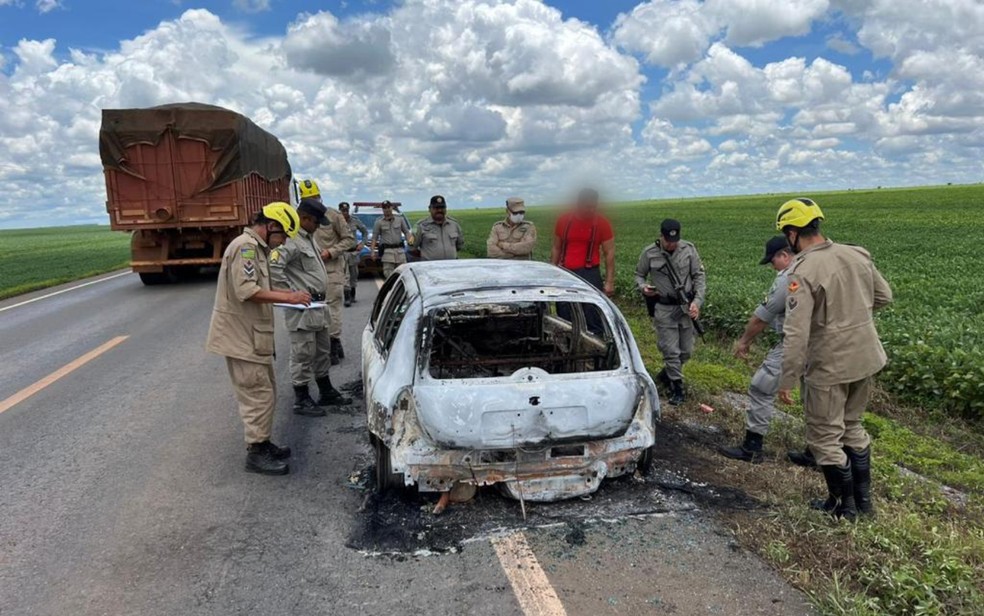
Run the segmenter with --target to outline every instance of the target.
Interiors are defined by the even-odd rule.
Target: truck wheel
[[[167,275],[162,272],[152,273],[140,272],[139,276],[143,284],[147,286],[154,286],[168,283],[169,281]]]
[[[378,437],[372,437],[375,453],[376,481],[376,488],[378,493],[382,494],[394,490],[401,490],[405,488],[405,484],[402,475],[393,473],[391,465],[389,448]]]

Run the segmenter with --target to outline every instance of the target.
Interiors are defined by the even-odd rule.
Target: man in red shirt
[[[584,189],[579,193],[573,210],[560,216],[555,226],[551,255],[551,263],[567,269],[604,292],[609,296],[615,295],[615,258],[614,235],[610,222],[599,213],[600,201],[598,191],[591,189]],[[602,256],[605,262],[605,277],[603,282],[600,269]]]

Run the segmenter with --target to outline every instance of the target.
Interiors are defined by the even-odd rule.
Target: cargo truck
[[[147,285],[171,282],[202,267],[219,265],[226,246],[264,205],[272,201],[290,201],[291,171],[284,146],[273,136],[242,115],[220,107],[195,103],[182,103],[143,109],[103,110],[100,137],[100,151],[106,184],[107,206],[112,229],[131,232],[131,267]]]

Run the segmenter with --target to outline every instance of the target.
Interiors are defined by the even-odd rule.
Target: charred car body
[[[543,263],[466,260],[401,265],[382,287],[363,335],[363,377],[370,435],[376,452],[377,482],[379,489],[416,485],[421,492],[446,492],[459,484],[482,485],[499,484],[512,497],[535,501],[550,501],[593,493],[604,478],[627,474],[648,463],[660,407],[655,386],[644,367],[638,348],[622,315],[598,290],[562,269]]]

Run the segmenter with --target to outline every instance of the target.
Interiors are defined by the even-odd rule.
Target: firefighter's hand
[[[310,293],[306,291],[292,291],[289,295],[288,303],[305,305],[306,306],[311,304],[312,299]]]
[[[688,313],[691,319],[698,319],[700,315],[700,308],[695,302],[690,304],[689,308]]]
[[[780,390],[778,393],[779,400],[786,405],[793,405],[794,403],[791,395],[791,391],[787,389],[788,390]]]
[[[734,357],[739,358],[737,359],[747,360],[749,352],[750,347],[749,343],[740,340],[737,344],[734,350]]]

